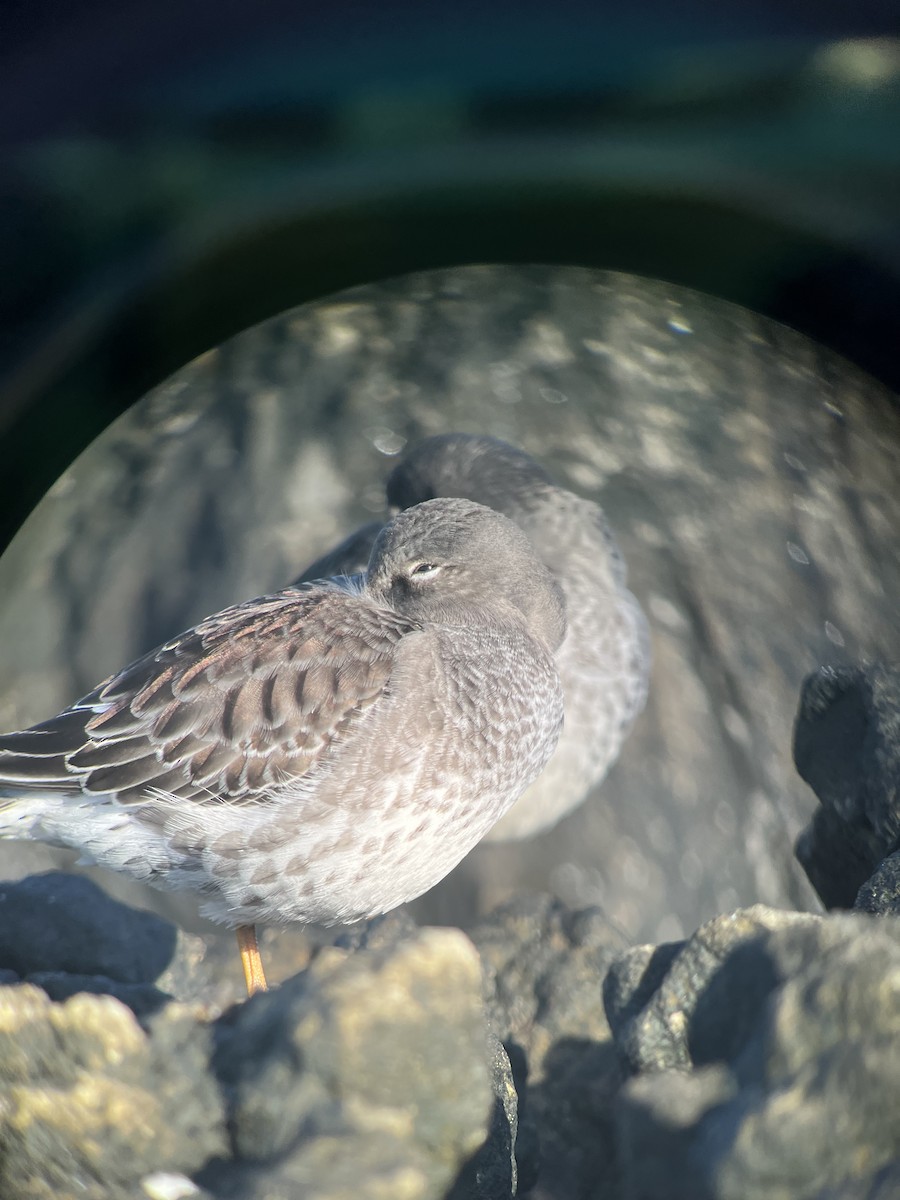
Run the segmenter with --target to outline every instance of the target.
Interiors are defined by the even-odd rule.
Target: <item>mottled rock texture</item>
[[[495,911],[472,931],[475,945],[458,930],[418,929],[403,912],[346,932],[335,943],[310,947],[310,965],[269,992],[221,1010],[237,958],[202,957],[186,934],[156,986],[49,970],[55,992],[120,990],[138,1017],[110,995],[76,994],[60,1004],[5,970],[0,985],[0,1196],[156,1196],[168,1174],[215,1200],[410,1196],[424,1200],[508,1200],[515,1192],[542,1200],[697,1198],[701,1200],[889,1196],[900,1154],[896,1080],[900,1071],[900,922],[892,916],[803,914],[756,907],[713,919],[684,942],[630,947],[597,909],[572,911],[551,897],[522,897]],[[178,1003],[157,985],[179,981],[202,1002]],[[46,877],[30,885],[38,897],[54,880]],[[155,989],[156,1005],[141,1002],[146,988]]]
[[[874,873],[859,890],[854,908],[877,915],[889,915],[900,918],[900,851],[885,859]]]
[[[173,1004],[143,1030],[129,1009],[111,997],[81,994],[55,1004],[37,987],[26,984],[0,988],[0,1195],[41,1200],[81,1197],[85,1200],[112,1200],[133,1196],[143,1177],[156,1171],[193,1172],[227,1147],[225,1115],[220,1088],[208,1070],[211,1033],[192,1013]]]
[[[513,1194],[518,1100],[506,1052],[484,1019],[481,960],[460,931],[394,927],[392,935],[373,939],[379,948],[322,947],[307,971],[214,1019],[211,1011],[170,1002],[157,1015],[143,1013],[143,1028],[127,1008],[113,997],[82,994],[56,1004],[31,984],[0,987],[0,1196],[130,1197],[148,1175],[187,1174],[215,1198],[344,1197],[500,1200]],[[114,980],[89,976],[90,990],[116,989]],[[78,988],[84,978],[57,971],[52,974]]]
[[[877,1195],[886,1170],[894,1171],[900,1154],[900,1109],[895,1100],[900,1066],[900,922],[855,915],[820,917],[756,908],[711,921],[655,968],[658,975],[650,995],[641,995],[640,957],[633,950],[615,966],[606,986],[607,1004],[617,1043],[636,1076],[622,1088],[616,1111],[623,1196],[654,1200],[809,1200],[827,1194]]]
[[[386,949],[349,951],[324,948],[307,972],[242,1007],[231,1025],[222,1025],[214,1065],[229,1097],[229,1120],[234,1156],[241,1166],[209,1171],[205,1183],[221,1196],[271,1196],[272,1181],[311,1197],[337,1195],[335,1171],[362,1196],[379,1196],[403,1174],[405,1194],[426,1197],[444,1195],[464,1164],[484,1144],[494,1103],[481,998],[480,962],[469,941],[459,931],[419,931]]]
[[[512,1060],[520,1069],[520,1136],[517,1149],[523,1186],[546,1198],[585,1197],[615,1184],[611,1105],[622,1077],[601,1002],[602,978],[623,945],[622,935],[612,927],[599,910],[572,911],[552,898],[539,896],[513,901],[497,910],[476,927],[472,935],[485,963],[487,1005],[492,1023],[509,1047]]]

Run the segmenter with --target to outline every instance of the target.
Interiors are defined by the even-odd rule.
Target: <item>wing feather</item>
[[[246,803],[264,799],[267,789],[313,770],[356,718],[385,692],[399,641],[416,626],[336,583],[303,588],[296,587],[223,611],[120,671],[62,714],[31,729],[0,737],[0,784],[64,789],[116,795],[120,802],[140,802],[162,791],[203,804],[223,800]]]

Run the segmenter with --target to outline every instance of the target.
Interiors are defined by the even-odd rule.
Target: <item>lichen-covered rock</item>
[[[254,1198],[301,1194],[308,1198],[405,1196],[442,1198],[471,1158],[484,1147],[494,1106],[481,995],[481,965],[471,942],[457,931],[430,929],[375,950],[323,949],[306,972],[241,1007],[230,1023],[222,1022],[214,1066],[229,1095],[229,1121],[236,1164],[206,1172],[202,1180],[216,1195]],[[495,1196],[510,1195],[509,1130],[505,1136],[505,1184]]]
[[[517,1095],[506,1051],[488,1029],[483,1010],[481,962],[470,942],[457,931],[421,930],[399,913],[340,935],[346,946],[321,946],[309,969],[271,992],[234,1007],[211,1026],[238,970],[235,947],[179,934],[176,952],[159,982],[204,1001],[189,1010],[157,987],[58,969],[31,974],[60,1004],[28,984],[0,988],[0,1197],[83,1196],[90,1200],[177,1195],[275,1200],[279,1197],[409,1197],[413,1200],[505,1200],[514,1193],[516,1174]],[[140,1013],[143,1029],[113,993]]]
[[[885,858],[900,849],[900,669],[874,663],[868,666],[820,669],[804,681],[794,732],[794,758],[798,771],[818,796],[820,807],[797,841],[796,855],[826,907],[852,908],[859,890]]]
[[[704,926],[686,945],[641,1011],[654,1019],[611,1021],[624,1054],[643,1072],[623,1086],[618,1108],[619,1151],[625,1196],[654,1200],[808,1200],[829,1194],[879,1195],[883,1173],[900,1154],[900,1113],[896,1089],[900,1068],[900,923],[853,915],[826,917],[770,913],[758,908]],[[730,947],[726,919],[734,925]]]
[[[208,1070],[209,1035],[189,1011],[173,1005],[153,1020],[149,1034],[142,1030],[131,1012],[115,999],[82,994],[56,1005],[39,989],[26,984],[0,989],[0,1196],[47,1200],[78,1196],[82,1200],[113,1200],[134,1195],[143,1177],[162,1170],[190,1174],[227,1147],[221,1094]]]

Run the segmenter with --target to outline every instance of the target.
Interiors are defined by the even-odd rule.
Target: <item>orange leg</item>
[[[252,996],[256,991],[267,991],[267,983],[257,941],[255,925],[246,925],[237,927],[236,934],[247,988],[248,996]]]

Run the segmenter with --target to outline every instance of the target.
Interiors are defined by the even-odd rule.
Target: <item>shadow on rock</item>
[[[610,1022],[620,1048],[635,1074],[621,1089],[616,1116],[625,1195],[650,1200],[816,1200],[838,1186],[837,1194],[878,1195],[877,1177],[895,1157],[900,1135],[895,1093],[900,1061],[895,1032],[900,1006],[900,935],[895,922],[854,915],[822,917],[756,908],[711,921],[680,947],[656,992],[639,1011],[629,1010],[626,980],[633,951],[614,966],[618,986],[607,988]]]
[[[540,1169],[532,1194],[541,1200],[588,1200],[593,1197],[618,1195],[618,1171],[614,1117],[616,1099],[624,1077],[620,1055],[612,1042],[601,1043],[581,1038],[562,1038],[551,1047],[544,1059],[541,1080],[528,1089],[528,1103],[539,1131]]]
[[[43,989],[55,1001],[83,992],[113,996],[142,1018],[158,1011],[170,998],[154,984],[172,961],[176,951],[178,933],[170,923],[153,914],[119,903],[85,877],[61,872],[47,872],[0,886],[0,968],[7,972],[6,982],[30,982]]]
[[[794,758],[798,771],[818,796],[820,807],[797,841],[796,855],[826,907],[852,908],[860,890],[882,861],[900,849],[900,798],[896,787],[900,774],[900,669],[878,663],[859,667],[822,668],[804,680],[794,731]],[[893,889],[878,908],[878,890],[862,905],[869,911],[890,911],[898,896]]]

